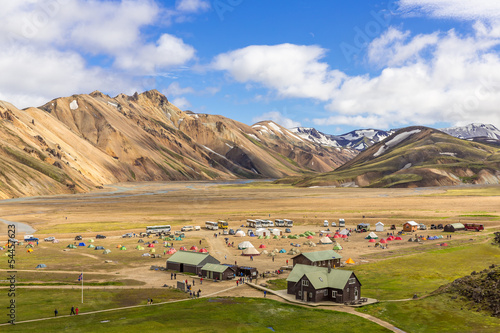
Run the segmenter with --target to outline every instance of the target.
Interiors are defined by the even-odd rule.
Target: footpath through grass
[[[445,284],[449,283],[458,278],[470,274],[473,270],[480,271],[492,264],[500,264],[500,247],[492,246],[489,242],[479,244],[474,244],[440,249],[420,254],[388,259],[373,263],[365,264],[347,268],[355,272],[362,284],[362,296],[374,298],[381,300],[390,300],[411,298],[415,293],[419,296],[430,293]]]
[[[317,309],[310,309],[266,299],[240,298],[214,298],[212,299],[200,299],[183,302],[101,313],[89,315],[81,315],[23,324],[7,327],[0,327],[11,332],[26,332],[32,330],[43,332],[104,332],[108,333],[139,332],[149,331],[158,332],[270,332],[274,331],[281,332],[387,332],[390,331],[365,319],[350,314]]]
[[[398,302],[384,302],[360,308],[357,311],[375,316],[388,322],[407,332],[417,333],[452,332],[487,332],[495,333],[500,332],[500,319],[489,316],[487,313],[469,310],[469,305],[459,299],[451,299],[452,295],[446,294],[441,294],[414,301]]]

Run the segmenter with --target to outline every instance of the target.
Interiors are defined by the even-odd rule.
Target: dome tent
[[[239,244],[238,245],[238,249],[242,250],[248,248],[252,248],[254,247],[249,241],[245,241]]]
[[[250,247],[248,248],[247,248],[242,251],[242,255],[245,256],[255,256],[260,255],[260,254],[257,249],[253,248],[255,247]]]

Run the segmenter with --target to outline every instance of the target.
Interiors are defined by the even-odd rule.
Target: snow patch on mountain
[[[76,100],[73,100],[70,104],[70,109],[72,110],[76,110],[80,107],[79,106]]]
[[[375,157],[377,157],[381,155],[386,151],[391,148],[397,145],[412,135],[421,132],[421,130],[419,129],[401,133],[397,135],[393,138],[382,145],[377,152],[372,155]]]

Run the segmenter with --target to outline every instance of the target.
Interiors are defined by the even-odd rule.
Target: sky
[[[340,134],[362,128],[391,129],[414,125],[438,128],[485,122],[500,127],[500,1],[496,0],[314,0],[163,0],[0,0],[0,100],[8,101],[19,108],[42,105],[54,98],[100,91],[113,96],[156,89],[182,110],[222,115],[250,125],[261,120],[272,120],[285,127],[313,127],[327,134]]]

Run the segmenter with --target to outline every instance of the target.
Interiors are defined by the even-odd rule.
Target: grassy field
[[[488,186],[486,187],[461,187],[454,189],[447,189],[444,193],[434,194],[429,195],[431,196],[500,196],[500,188],[497,186]]]
[[[465,245],[447,248],[442,248],[420,254],[393,258],[373,263],[358,265],[353,269],[362,283],[362,296],[385,300],[389,300],[410,298],[416,293],[420,296],[430,293],[442,285],[450,282],[457,278],[464,276],[475,270],[481,270],[492,264],[500,264],[500,248],[493,246],[488,243]]]
[[[441,332],[488,332],[495,333],[500,331],[500,319],[489,316],[483,312],[479,312],[471,311],[467,303],[459,299],[452,299],[451,295],[445,294],[425,298],[420,300],[403,302],[384,302],[363,307],[356,311],[370,314],[393,324],[406,332],[419,333],[430,332],[428,333]]]
[[[353,315],[325,310],[311,309],[285,304],[271,300],[244,298],[214,298],[212,299],[201,299],[162,305],[148,306],[127,310],[115,311],[89,315],[82,315],[17,325],[8,327],[8,332],[24,332],[35,329],[44,332],[59,332],[63,331],[80,332],[141,332],[148,330],[159,332],[173,331],[178,332],[272,332],[271,328],[278,332],[309,332],[313,331],[342,332],[389,332],[388,330],[364,319]],[[47,316],[53,316],[54,303],[46,307]],[[68,315],[71,303],[67,303],[64,308]],[[87,307],[81,307],[81,312],[88,312]],[[144,295],[139,298],[144,303]]]

